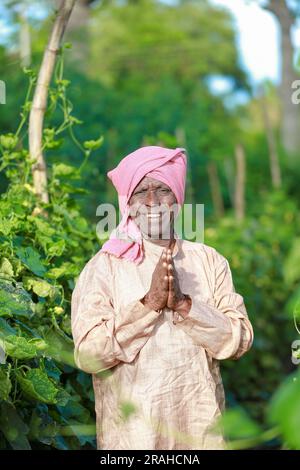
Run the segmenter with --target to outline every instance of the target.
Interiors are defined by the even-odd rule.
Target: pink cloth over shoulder
[[[171,188],[176,197],[178,205],[182,207],[184,200],[187,161],[184,148],[171,149],[158,146],[146,146],[140,148],[129,154],[121,160],[117,167],[108,172],[107,175],[112,182],[118,193],[118,200],[122,218],[118,226],[112,232],[108,241],[104,243],[100,251],[104,251],[119,257],[125,258],[139,264],[143,259],[144,255],[143,250],[142,235],[138,227],[129,214],[129,200],[135,188],[145,176],[149,176],[165,183]]]

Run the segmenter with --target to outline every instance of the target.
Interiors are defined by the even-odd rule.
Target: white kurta
[[[221,432],[210,429],[224,409],[225,403],[223,386],[219,368],[219,360],[230,358],[237,359],[250,349],[253,341],[253,329],[248,317],[242,296],[235,292],[228,260],[214,249],[204,244],[177,239],[173,253],[173,257],[182,292],[192,297],[192,308],[184,320],[178,313],[166,308],[160,313],[144,306],[140,301],[149,289],[153,272],[163,248],[144,239],[145,258],[140,265],[100,251],[86,264],[79,277],[72,295],[72,328],[75,346],[74,357],[79,368],[93,375],[97,424],[97,449],[141,449],[145,450],[168,449],[224,449],[224,440]],[[134,410],[125,421],[123,411],[128,403],[134,404]]]

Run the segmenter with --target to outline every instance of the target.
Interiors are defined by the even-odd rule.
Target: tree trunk
[[[268,110],[268,106],[267,101],[263,93],[260,98],[264,124],[265,129],[267,138],[269,153],[270,169],[272,184],[273,188],[277,189],[281,187],[281,174],[278,155],[276,142],[274,132],[270,120]]]
[[[185,194],[185,199],[188,203],[192,203],[194,200],[194,189],[192,180],[192,176],[191,163],[188,153],[186,149],[187,165],[186,179]],[[175,135],[177,140],[177,146],[180,147],[185,148],[187,144],[186,133],[185,129],[182,127],[176,127],[175,131]]]
[[[234,207],[234,203],[235,183],[235,177],[234,162],[232,158],[226,157],[224,159],[224,173],[226,178],[228,190],[229,197],[231,204],[232,207]]]
[[[36,161],[32,167],[33,179],[34,186],[36,193],[42,202],[49,203],[49,198],[47,188],[47,178],[46,165],[42,150],[42,137],[44,116],[47,105],[48,90],[52,75],[58,50],[61,44],[65,29],[67,24],[76,0],[63,0],[58,10],[48,44],[45,51],[39,72],[30,113],[29,122],[29,148],[30,154]]]
[[[280,88],[280,96],[282,117],[281,120],[281,138],[283,146],[287,152],[291,154],[291,159],[293,154],[300,152],[300,134],[299,130],[300,118],[299,106],[293,104],[291,100],[292,90],[292,83],[299,78],[295,73],[293,57],[294,53],[291,41],[291,28],[294,22],[294,19],[287,5],[285,0],[271,0],[265,8],[272,12],[278,19],[281,32],[281,55],[282,59],[281,72],[282,76]]]
[[[207,170],[208,174],[212,198],[214,210],[214,212],[217,218],[221,218],[224,214],[224,207],[222,195],[221,190],[220,180],[219,179],[217,169],[215,162],[209,162],[207,166]]]
[[[238,144],[235,149],[236,167],[235,195],[235,216],[237,221],[239,222],[243,220],[245,215],[245,181],[246,173],[245,154],[243,146],[240,144]]]

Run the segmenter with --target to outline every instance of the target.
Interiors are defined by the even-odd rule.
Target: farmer
[[[90,259],[81,272],[72,295],[72,328],[75,345],[74,357],[78,367],[92,375],[97,423],[97,449],[126,450],[225,449],[225,444],[221,429],[215,425],[225,406],[224,391],[218,361],[225,359],[238,359],[251,348],[253,340],[253,330],[247,314],[242,296],[236,293],[227,259],[213,248],[202,243],[192,242],[179,238],[174,229],[174,221],[184,201],[186,170],[186,156],[183,148],[170,149],[157,146],[147,146],[138,149],[121,160],[117,167],[107,174],[118,192],[119,204],[122,215],[121,222],[101,249]]]

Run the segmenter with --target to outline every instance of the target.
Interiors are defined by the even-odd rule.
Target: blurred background
[[[105,176],[124,156],[143,145],[181,146],[187,148],[188,160],[186,203],[205,204],[205,243],[214,247],[229,260],[236,290],[243,295],[255,335],[252,350],[238,361],[223,361],[222,370],[228,407],[233,410],[226,422],[229,437],[245,448],[300,448],[300,429],[292,416],[300,416],[298,381],[285,382],[290,374],[297,373],[297,353],[292,359],[292,342],[299,338],[297,319],[300,294],[300,221],[299,216],[300,182],[300,107],[297,90],[300,86],[300,3],[293,0],[77,0],[64,37],[65,47],[49,95],[43,150],[51,181],[49,190],[56,205],[50,223],[30,219],[32,201],[22,204],[30,192],[30,179],[22,180],[22,156],[27,156],[27,123],[18,131],[29,101],[28,77],[39,70],[59,2],[44,0],[2,0],[0,7],[0,78],[6,85],[6,103],[0,106],[0,127],[5,163],[1,170],[8,166],[18,151],[19,158],[13,170],[0,172],[2,262],[0,269],[6,280],[14,277],[30,295],[46,326],[48,321],[53,331],[53,315],[64,336],[70,336],[70,296],[76,277],[85,263],[100,248],[95,233],[97,205],[106,202],[117,203],[116,192]],[[1,368],[7,386],[2,395],[2,414],[13,413],[16,430],[27,425],[26,442],[13,439],[3,417],[0,422],[2,448],[42,447],[73,448],[94,446],[94,436],[79,430],[75,437],[63,437],[54,425],[89,424],[94,416],[90,378],[68,366],[61,366],[60,357],[38,355],[16,357],[13,352]],[[47,372],[48,377],[56,378],[71,398],[62,405],[27,393],[23,378],[10,372],[16,365],[15,360]],[[29,342],[31,322],[26,318],[27,330],[7,315],[4,337],[10,326]],[[60,285],[65,293],[63,301],[40,290],[34,282],[44,282],[54,288]],[[29,260],[28,247],[35,249],[34,259],[53,273],[48,276]],[[51,427],[51,437],[39,438],[38,426]],[[66,105],[75,125],[60,126],[66,115]],[[69,217],[56,207],[68,199]],[[18,144],[14,150],[8,141],[17,133]],[[39,326],[36,322],[37,337],[47,338]],[[79,179],[74,173],[84,163]],[[83,150],[94,149],[90,158]],[[54,309],[64,308],[63,316]],[[18,222],[11,223],[13,212]],[[14,198],[8,198],[13,186]],[[124,403],[124,414],[130,411]]]

